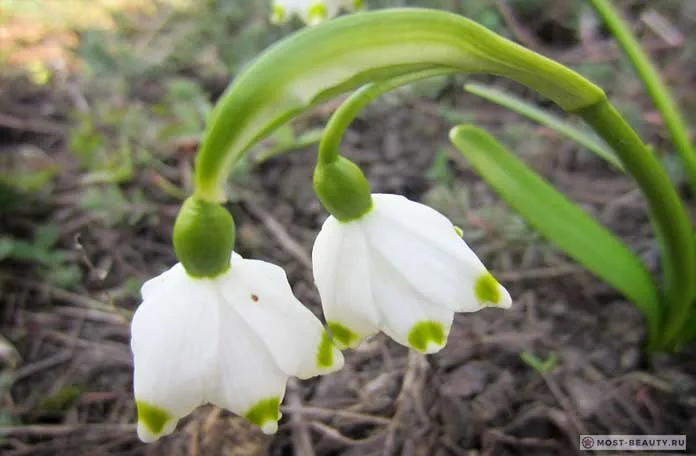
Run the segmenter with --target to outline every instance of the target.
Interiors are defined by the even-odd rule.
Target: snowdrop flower
[[[455,312],[473,312],[487,306],[510,308],[511,296],[491,275],[474,253],[460,237],[461,233],[446,217],[429,207],[409,200],[402,196],[387,194],[372,194],[370,204],[362,216],[342,221],[332,215],[325,221],[315,242],[312,254],[314,277],[320,294],[325,315],[334,340],[342,348],[353,347],[380,330],[399,343],[425,353],[435,353],[444,347]]]
[[[145,283],[142,288],[143,301],[133,316],[131,346],[134,357],[134,390],[138,414],[138,436],[147,443],[173,431],[178,420],[204,403],[211,403],[243,416],[267,433],[275,433],[280,418],[279,405],[283,398],[288,377],[295,376],[303,379],[337,370],[343,366],[343,354],[333,346],[320,321],[294,297],[283,269],[263,261],[244,259],[233,251],[215,275],[211,266],[205,264],[210,255],[193,260],[206,244],[220,243],[215,227],[230,227],[231,217],[222,207],[193,201],[185,203],[175,226],[174,239],[178,257],[199,265],[199,269],[179,263],[167,271]],[[186,236],[191,249],[188,253],[181,238]],[[208,277],[190,271],[209,271]],[[205,230],[214,237],[198,237]]]
[[[341,8],[352,12],[363,8],[363,0],[274,0],[272,6],[271,22],[276,23],[282,23],[288,21],[293,16],[299,16],[307,25],[315,25],[337,16]]]

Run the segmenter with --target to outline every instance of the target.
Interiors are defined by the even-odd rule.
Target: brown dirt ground
[[[0,403],[22,425],[1,429],[0,452],[5,455],[318,455],[561,455],[577,453],[578,434],[688,434],[690,447],[696,444],[696,367],[693,349],[677,355],[646,355],[642,350],[644,331],[640,313],[617,293],[542,241],[517,243],[480,216],[483,211],[505,207],[463,161],[450,154],[457,184],[468,189],[471,199],[468,213],[443,208],[465,228],[484,232],[470,243],[510,291],[516,301],[509,311],[490,309],[457,317],[445,349],[432,357],[411,353],[380,335],[348,354],[343,371],[310,381],[291,382],[283,407],[284,418],[277,436],[267,437],[241,419],[211,406],[203,407],[181,422],[177,432],[155,444],[140,444],[134,431],[128,316],[138,301],[106,292],[132,277],[143,281],[174,263],[169,232],[179,203],[155,186],[146,171],[124,189],[143,187],[149,200],[157,203],[156,215],[129,227],[107,228],[101,220],[74,204],[81,190],[63,138],[68,119],[61,113],[62,95],[34,89],[4,102],[0,141],[6,152],[18,144],[35,144],[66,165],[53,191],[26,202],[21,212],[0,215],[2,231],[27,235],[48,218],[61,222],[60,246],[71,249],[75,261],[91,274],[83,287],[68,292],[47,286],[25,264],[0,264],[2,334],[15,345],[21,358],[14,372],[14,383]],[[251,172],[248,183],[231,188],[239,200],[230,206],[238,225],[238,249],[244,254],[282,264],[298,297],[320,316],[319,298],[312,284],[309,255],[315,234],[325,216],[309,185],[315,152],[311,148],[272,159]],[[345,136],[345,152],[364,168],[375,191],[400,193],[417,200],[432,201],[434,184],[423,176],[438,147],[446,146],[448,124],[442,120],[435,101],[373,105]],[[546,131],[537,128],[542,147],[525,157],[563,191],[615,231],[655,267],[655,250],[644,206],[630,181]],[[475,112],[477,123],[495,132],[519,119],[513,114],[446,90],[439,101]],[[551,371],[541,376],[519,358],[523,350],[544,358],[555,352],[559,361]],[[184,152],[166,158],[173,182],[186,182],[191,155]],[[44,401],[69,386],[80,390],[70,403],[53,410]],[[320,109],[300,122],[313,123],[326,118]],[[109,265],[104,276],[97,275],[95,265]],[[649,138],[661,140],[651,129]]]

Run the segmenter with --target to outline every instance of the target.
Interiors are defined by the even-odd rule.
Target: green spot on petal
[[[328,14],[326,7],[323,3],[317,3],[309,7],[308,13],[309,23],[312,24],[317,24],[325,20],[326,20]]]
[[[172,419],[172,417],[168,412],[161,408],[142,401],[136,401],[138,420],[140,422],[144,425],[151,434],[155,435],[159,435],[168,421]]]
[[[322,334],[320,343],[318,348],[317,355],[317,366],[320,368],[328,368],[332,366],[334,362],[333,350],[334,346],[327,332],[324,330]]]
[[[423,321],[415,324],[411,329],[408,335],[408,342],[411,347],[421,352],[427,352],[430,343],[434,343],[438,348],[444,345],[446,338],[445,331],[441,323],[433,321]]]
[[[277,24],[284,22],[286,18],[285,9],[280,5],[274,4],[272,8],[271,21],[272,23]]]
[[[280,407],[280,398],[276,396],[260,400],[245,413],[244,416],[247,420],[263,429],[267,423],[276,423],[280,418],[279,405]]]
[[[352,331],[345,326],[340,323],[334,322],[327,322],[328,327],[335,342],[338,347],[343,349],[347,348],[351,346],[356,342],[358,338],[357,334]]]
[[[459,237],[463,237],[464,233],[462,229],[459,227],[455,225],[454,228],[454,229],[456,233]]]
[[[501,297],[498,281],[487,271],[477,279],[474,286],[474,291],[476,299],[483,305],[494,305],[499,304]]]

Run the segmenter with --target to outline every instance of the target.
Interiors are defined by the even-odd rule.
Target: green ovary
[[[432,343],[439,347],[444,345],[446,338],[445,331],[441,323],[433,321],[423,321],[415,324],[411,329],[408,335],[408,342],[411,347],[421,352],[427,352],[429,344]]]
[[[325,209],[340,221],[345,223],[361,219],[371,211],[373,206],[369,183],[364,174],[356,164],[343,157],[339,157],[335,161],[328,163],[319,163],[313,172],[313,186],[316,194]]]
[[[280,406],[280,397],[270,397],[265,399],[260,400],[247,411],[244,416],[247,420],[261,428],[266,422],[277,422],[280,418],[279,406]]]
[[[148,431],[154,435],[159,435],[162,431],[169,420],[170,421],[173,417],[168,412],[161,408],[142,401],[136,401],[138,420],[140,422],[146,427]]]
[[[486,272],[476,280],[474,287],[475,296],[481,305],[496,305],[500,303],[501,297],[498,283],[495,279],[489,272]]]

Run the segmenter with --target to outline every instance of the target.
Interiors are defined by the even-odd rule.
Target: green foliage
[[[450,123],[455,125],[465,123],[471,123],[475,121],[475,113],[470,111],[460,111],[451,109],[444,107],[440,107],[439,112],[443,119]]]
[[[64,411],[72,406],[80,396],[83,389],[75,386],[65,386],[56,392],[45,398],[38,406],[41,411],[50,412],[60,412]]]
[[[550,128],[583,146],[610,164],[616,169],[623,171],[623,166],[612,150],[592,133],[583,128],[577,127],[566,120],[554,115],[531,104],[522,99],[497,89],[479,84],[467,84],[464,90],[496,103]]]
[[[198,2],[190,2],[190,7],[183,9],[163,7],[148,21],[143,24],[143,18],[122,15],[115,18],[117,27],[113,30],[87,30],[77,52],[81,59],[86,62],[95,80],[105,80],[124,79],[133,83],[156,80],[161,76],[185,72],[195,74],[204,79],[225,78],[283,35],[289,29],[268,26],[269,5],[263,2],[207,0]]]
[[[148,200],[141,189],[134,189],[126,193],[114,184],[104,186],[91,186],[85,190],[79,202],[79,207],[96,216],[108,227],[114,227],[120,225],[134,225],[147,216],[155,216],[157,207],[153,202]]]
[[[583,211],[568,200],[484,131],[474,127],[460,126],[450,131],[450,138],[456,147],[486,181],[517,211],[544,236],[563,250],[570,256],[626,295],[641,309],[647,320],[651,342],[658,341],[661,318],[660,299],[652,279],[639,259],[622,243]]]
[[[0,156],[0,208],[4,207],[3,202],[11,198],[11,190],[21,193],[32,193],[43,189],[50,185],[60,171],[60,165],[45,152],[37,147],[27,144],[19,145]]]
[[[66,251],[57,248],[59,229],[53,225],[45,225],[37,228],[31,241],[22,240],[6,234],[0,235],[0,262],[8,260],[35,265],[39,273],[47,282],[60,287],[68,287],[79,283],[82,278],[82,273],[79,267],[71,261]]]
[[[176,78],[167,82],[165,94],[163,102],[152,107],[153,114],[170,119],[170,123],[163,125],[158,136],[169,139],[174,139],[182,137],[196,137],[200,136],[205,126],[205,121],[209,115],[212,107],[207,95],[198,83],[191,80],[180,78]]]
[[[454,178],[449,165],[449,154],[447,149],[443,148],[439,148],[435,154],[434,160],[429,168],[425,172],[425,177],[430,180],[441,186],[450,188]]]
[[[520,354],[521,360],[531,367],[541,375],[547,374],[551,372],[555,367],[557,365],[558,357],[556,353],[552,352],[549,357],[545,360],[541,359],[535,355],[529,352],[525,351]]]

